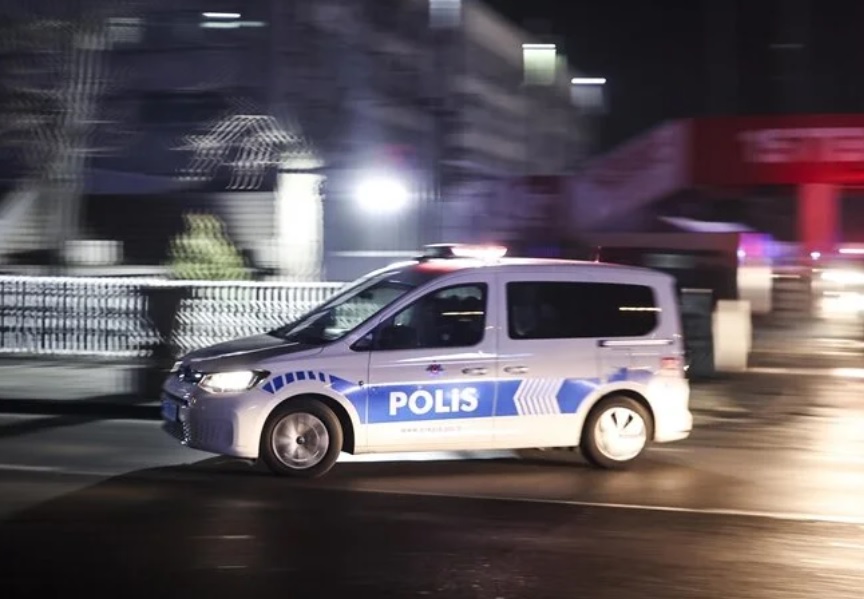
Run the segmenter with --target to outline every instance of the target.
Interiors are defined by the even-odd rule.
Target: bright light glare
[[[838,252],[842,254],[853,255],[864,255],[864,248],[840,248]]]
[[[737,256],[739,259],[743,259],[746,258],[747,255],[745,250],[741,249],[740,249],[738,250],[737,251]]]
[[[826,270],[821,274],[821,279],[825,281],[846,285],[864,284],[864,272],[848,270]]]
[[[835,368],[831,370],[832,376],[839,378],[843,378],[864,379],[864,369],[858,368]]]
[[[256,375],[251,371],[232,371],[206,375],[199,384],[200,387],[208,391],[216,393],[222,393],[239,392],[248,389],[253,382]]]
[[[385,213],[398,211],[407,204],[409,197],[409,192],[406,186],[396,179],[385,177],[374,177],[361,182],[357,190],[357,199],[363,208],[371,212]]]
[[[242,15],[239,13],[215,12],[205,12],[201,15],[209,19],[239,19]]]
[[[608,79],[600,77],[596,78],[583,78],[577,77],[571,79],[571,84],[576,85],[605,85]]]
[[[814,251],[810,253],[810,255],[811,259],[815,260],[819,260],[821,257],[821,252],[817,251]]]
[[[453,246],[452,251],[454,256],[462,258],[471,258],[483,260],[496,260],[504,257],[507,252],[507,248],[500,246],[489,245],[491,246]]]

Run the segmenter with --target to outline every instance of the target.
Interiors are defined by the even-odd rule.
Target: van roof
[[[618,273],[631,273],[635,275],[660,279],[671,279],[671,276],[664,272],[643,267],[611,263],[563,259],[508,257],[487,261],[470,258],[427,258],[394,264],[389,268],[402,270],[408,269],[420,272],[445,274],[474,269],[493,269],[514,272],[519,271],[523,272],[534,268],[542,268],[546,270],[573,270],[585,272],[608,271]]]

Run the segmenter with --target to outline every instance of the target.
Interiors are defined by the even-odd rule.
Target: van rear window
[[[511,339],[613,338],[622,337],[641,337],[650,333],[657,327],[660,309],[657,305],[654,290],[650,286],[609,283],[534,281],[508,283],[507,288],[508,322],[508,332]]]

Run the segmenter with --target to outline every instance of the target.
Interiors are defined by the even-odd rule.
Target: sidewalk
[[[0,413],[73,415],[106,418],[132,418],[155,419],[159,417],[158,397],[142,398],[137,389],[141,365],[72,358],[65,360],[58,359],[14,358],[5,356],[0,359]]]
[[[103,396],[115,396],[134,395],[136,375],[141,366],[134,364],[107,363],[103,361],[75,358],[63,359],[12,358],[0,358],[0,399],[79,400]]]

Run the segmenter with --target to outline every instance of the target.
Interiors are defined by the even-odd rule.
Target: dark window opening
[[[508,320],[508,332],[511,339],[547,339],[641,337],[651,333],[657,326],[659,309],[656,303],[653,290],[648,286],[614,283],[522,282],[507,284]]]

